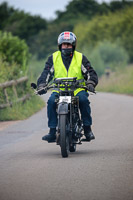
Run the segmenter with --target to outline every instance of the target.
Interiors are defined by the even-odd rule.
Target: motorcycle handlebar
[[[60,86],[61,83],[54,82],[56,83],[53,85],[47,85],[47,86],[42,88],[39,90],[37,90],[37,85],[35,83],[31,83],[31,87],[34,89],[36,94],[38,94],[38,92],[43,91],[43,90],[48,91],[48,90],[54,88],[52,89],[56,88],[60,89],[61,88],[66,88],[66,87],[67,86],[67,88],[73,88],[72,87],[73,85],[74,89],[76,89],[81,88],[86,90],[87,91],[88,91],[87,87],[83,85],[79,85],[80,81],[76,80],[74,83],[74,85],[70,84],[71,85],[67,85],[62,86],[64,85]],[[97,93],[95,91],[91,93]],[[64,84],[63,82],[62,84]]]
[[[65,88],[65,86],[61,86],[59,87],[55,85],[53,86],[47,86],[39,90],[36,90],[36,94],[39,94],[37,93],[44,90],[47,91],[51,89],[58,88],[58,89],[61,88]],[[78,89],[79,88],[84,89],[89,92],[90,92],[87,88],[86,86],[80,85],[81,86],[77,86],[73,89]],[[67,88],[71,88],[71,86],[67,86]],[[95,90],[94,92],[91,92],[95,94],[96,94]]]

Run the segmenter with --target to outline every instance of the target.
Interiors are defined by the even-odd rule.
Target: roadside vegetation
[[[99,91],[106,92],[117,93],[122,94],[133,95],[133,65],[131,65],[121,70],[119,70],[114,72],[110,72],[110,76],[104,75],[100,78],[99,83],[97,89]]]
[[[26,76],[28,75],[28,61],[30,56],[29,52],[28,47],[24,40],[20,40],[17,36],[14,36],[10,33],[4,32],[0,32],[0,83],[4,83],[4,82],[12,80],[16,80],[21,77]],[[1,109],[0,110],[0,121],[11,120],[17,120],[24,119],[30,116],[39,110],[44,106],[44,101],[40,98],[34,95],[33,96],[33,91],[31,91],[30,86],[31,77],[29,76],[29,81],[26,83],[18,85],[16,90],[19,97],[21,97],[26,94],[28,93],[30,96],[30,98],[24,102],[16,103],[16,98],[14,94],[13,89],[12,87],[7,88],[8,100],[13,102],[13,106]],[[0,88],[0,104],[5,104],[6,100],[4,92],[2,88]]]
[[[26,84],[17,87],[17,91],[20,96],[26,92],[27,93],[31,94],[31,98],[24,103],[15,104],[11,107],[0,109],[0,120],[14,120],[26,118],[43,107],[44,103],[41,98],[33,96],[33,92],[30,88],[30,82],[35,82],[42,71],[47,57],[52,53],[57,50],[57,36],[63,31],[71,31],[75,33],[77,37],[77,50],[83,52],[85,56],[89,59],[92,65],[97,72],[100,80],[97,89],[100,91],[113,92],[127,94],[133,94],[133,48],[133,2],[129,0],[112,1],[109,3],[104,2],[100,3],[94,0],[71,0],[66,7],[64,11],[56,11],[56,18],[52,20],[47,20],[38,16],[34,16],[21,10],[16,9],[8,5],[8,3],[4,2],[0,4],[0,83],[3,83],[7,81],[14,80],[24,76],[28,76],[29,80]],[[5,95],[2,89],[0,89],[0,104],[5,103]],[[14,95],[10,87],[7,91],[9,96],[9,100],[13,99],[15,103]],[[108,78],[104,75],[108,69],[110,72],[110,77]]]
[[[31,100],[28,100],[24,103],[20,103],[22,102],[13,105],[12,107],[8,107],[4,109],[0,110],[0,121],[15,120],[21,120],[25,119],[29,117],[40,110],[45,105],[43,100],[42,100],[37,96],[33,96],[29,99]]]
[[[44,67],[45,67],[45,62],[46,60],[45,59],[37,60],[37,58],[33,56],[32,58],[31,56],[31,58],[28,65],[28,73],[27,71],[28,76],[31,81],[32,82],[36,82],[38,77],[39,77],[42,72]]]

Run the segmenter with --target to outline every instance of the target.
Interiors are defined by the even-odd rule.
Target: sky
[[[9,6],[13,6],[15,8],[20,10],[24,10],[24,11],[29,13],[33,15],[39,15],[44,18],[48,20],[56,18],[55,11],[59,10],[64,11],[66,6],[72,0],[5,0],[7,3],[8,1]],[[111,0],[98,0],[98,2],[102,2],[103,1],[108,2]],[[3,1],[4,2],[4,0],[0,0],[0,5]]]

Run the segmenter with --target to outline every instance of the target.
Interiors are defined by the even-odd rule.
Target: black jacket
[[[93,84],[95,87],[98,83],[98,78],[97,74],[93,68],[92,67],[90,63],[87,58],[83,55],[82,62],[81,70],[85,80],[89,83],[89,82]],[[53,59],[53,55],[51,55],[48,59],[45,65],[45,67],[41,75],[38,79],[37,82],[37,86],[38,86],[43,83],[45,83],[51,81],[54,76],[54,72]],[[62,59],[65,66],[68,72],[68,70],[72,59],[72,55],[70,56],[66,56],[68,57],[62,55]]]

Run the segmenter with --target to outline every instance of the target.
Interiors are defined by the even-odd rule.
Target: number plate
[[[71,103],[71,96],[60,96],[59,99],[59,103],[63,102],[70,103]]]

